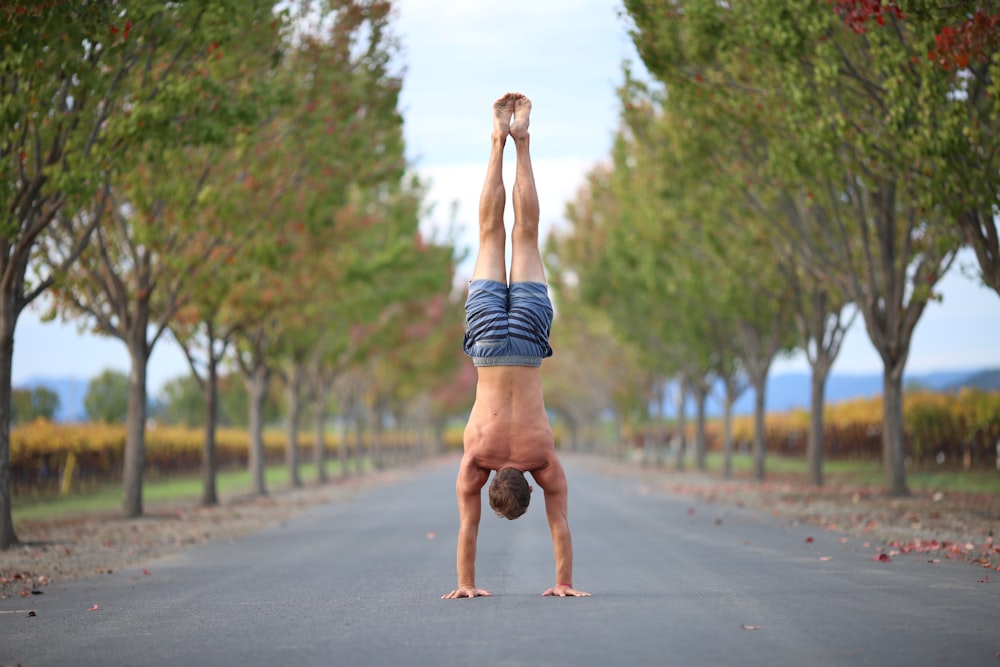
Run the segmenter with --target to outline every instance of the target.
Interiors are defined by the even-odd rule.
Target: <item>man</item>
[[[526,511],[532,490],[523,474],[528,471],[544,492],[546,512],[552,538],[556,569],[555,585],[543,592],[543,596],[589,596],[572,585],[572,543],[567,517],[567,481],[555,451],[553,434],[545,411],[540,371],[541,359],[552,355],[548,340],[553,311],[548,296],[543,264],[538,248],[539,209],[530,157],[528,131],[531,101],[523,95],[509,92],[494,103],[491,151],[480,201],[480,247],[470,284],[466,307],[467,325],[464,347],[478,369],[476,398],[464,435],[464,453],[459,469],[456,486],[460,520],[457,554],[458,588],[442,597],[446,599],[486,596],[490,593],[477,587],[475,573],[476,548],[481,511],[481,491],[492,471],[497,471],[489,491],[491,508],[499,515],[513,520]],[[508,135],[514,140],[516,151],[516,173],[513,191],[514,220],[509,284],[505,262],[506,234],[503,219],[506,195],[502,178],[503,152]]]

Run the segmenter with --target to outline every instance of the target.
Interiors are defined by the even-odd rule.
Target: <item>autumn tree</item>
[[[401,80],[392,70],[392,57],[397,47],[390,29],[390,5],[384,1],[347,1],[329,4],[305,3],[298,7],[304,21],[283,64],[294,84],[289,107],[277,116],[263,138],[246,153],[245,167],[250,176],[247,196],[259,205],[247,213],[277,221],[272,247],[259,247],[257,257],[272,256],[244,284],[241,309],[265,307],[266,313],[238,335],[238,359],[251,385],[251,463],[259,466],[256,406],[269,377],[281,373],[287,394],[288,439],[287,464],[292,485],[299,484],[297,435],[311,368],[323,374],[343,351],[340,338],[356,323],[375,318],[387,302],[377,290],[383,275],[390,277],[415,242],[416,210],[398,216],[398,207],[416,192],[404,178],[406,168],[402,135],[402,119],[397,106]]]
[[[214,165],[213,151],[202,148],[234,141],[234,128],[252,123],[260,109],[267,109],[266,92],[254,63],[268,62],[278,40],[277,22],[270,0],[222,6],[218,3],[142,6],[150,14],[134,16],[137,27],[132,36],[138,44],[145,68],[125,83],[120,113],[139,128],[150,122],[162,125],[162,134],[137,136],[121,160],[129,169],[104,176],[103,201],[106,211],[74,268],[57,283],[54,305],[66,315],[89,318],[97,332],[120,339],[128,349],[131,367],[123,488],[123,513],[130,517],[141,515],[147,394],[146,368],[150,354],[187,298],[192,268],[209,260],[217,241],[200,223],[197,215],[205,182]],[[85,207],[62,212],[49,262],[56,265],[79,242],[73,218],[87,219],[96,213]],[[162,94],[177,106],[169,113],[159,104],[144,102]],[[178,24],[189,27],[182,34],[173,28]],[[146,24],[161,32],[144,33]]]
[[[893,3],[750,2],[732,6],[703,2],[672,4],[638,1],[625,3],[635,23],[634,40],[650,71],[670,85],[701,84],[718,92],[703,104],[710,108],[719,98],[753,100],[766,112],[770,128],[765,172],[810,214],[772,217],[795,244],[795,256],[859,309],[871,340],[884,361],[884,455],[887,493],[906,494],[902,431],[901,380],[913,331],[937,281],[952,262],[956,238],[946,223],[944,200],[931,201],[926,178],[921,176],[933,155],[933,136],[948,113],[949,85],[927,59],[928,41],[904,21],[904,13]],[[867,10],[870,20],[860,32],[849,14]]]
[[[166,3],[132,2],[57,3],[24,1],[4,3],[0,28],[3,97],[0,178],[9,185],[3,195],[5,221],[0,239],[6,249],[0,268],[0,392],[0,549],[17,541],[9,515],[9,443],[10,363],[16,319],[25,306],[46,292],[74,264],[113,205],[109,186],[140,145],[170,142],[178,123],[195,116],[190,94],[198,87],[190,85],[191,64],[210,55],[206,50],[245,28],[233,17],[244,16],[245,3],[218,2]]]

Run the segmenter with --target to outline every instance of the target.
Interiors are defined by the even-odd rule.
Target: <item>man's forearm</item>
[[[475,567],[478,527],[468,526],[461,526],[459,532],[457,551],[457,580],[460,588],[469,587],[475,587]]]
[[[556,583],[572,585],[573,581],[573,554],[571,534],[568,525],[564,525],[553,529],[552,534],[556,576]]]

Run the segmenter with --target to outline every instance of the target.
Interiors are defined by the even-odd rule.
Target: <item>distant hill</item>
[[[989,370],[981,371],[970,376],[961,383],[947,388],[948,391],[956,391],[964,387],[976,388],[988,391],[996,391],[1000,390],[1000,369]]]
[[[79,422],[86,421],[86,411],[84,405],[84,398],[90,381],[73,378],[31,378],[30,380],[17,384],[14,388],[32,389],[43,387],[55,392],[59,398],[59,406],[55,416],[58,422]]]
[[[920,387],[936,391],[952,392],[967,387],[990,390],[1000,390],[1000,369],[988,370],[972,370],[906,374],[903,381],[904,387]],[[807,373],[786,373],[768,378],[767,389],[767,409],[776,413],[797,408],[809,409],[809,396],[811,389],[811,376]],[[835,373],[826,379],[826,403],[838,403],[858,398],[871,398],[882,395],[882,373],[858,375],[839,375]],[[747,390],[733,408],[737,414],[753,414],[753,390]]]
[[[935,391],[953,392],[965,387],[993,390],[1000,390],[1000,369],[987,370],[969,370],[906,374],[904,380],[904,386],[925,388]],[[799,408],[808,410],[811,390],[811,376],[807,373],[787,373],[769,377],[766,404],[768,411],[781,412]],[[827,380],[825,396],[827,403],[836,403],[854,399],[881,396],[883,392],[882,373],[867,374],[832,374]],[[734,414],[752,414],[754,398],[753,389],[747,389],[734,406]],[[710,399],[708,409],[710,416],[721,416],[722,405]]]

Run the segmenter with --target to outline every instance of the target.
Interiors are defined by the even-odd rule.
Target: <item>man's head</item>
[[[489,498],[491,507],[497,515],[512,520],[517,518],[524,514],[530,502],[531,488],[522,472],[510,467],[498,469],[489,488]]]

